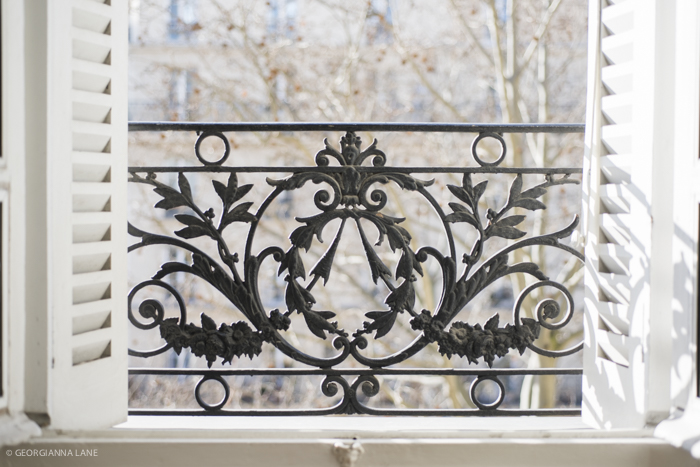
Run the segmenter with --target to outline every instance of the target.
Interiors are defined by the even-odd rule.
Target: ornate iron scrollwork
[[[219,357],[225,364],[243,356],[252,358],[260,353],[265,342],[272,345],[296,361],[322,369],[336,366],[351,356],[369,368],[382,368],[404,361],[435,341],[440,352],[449,358],[460,356],[475,364],[481,359],[489,365],[512,350],[522,353],[529,348],[544,355],[559,356],[580,350],[581,344],[562,352],[551,352],[534,345],[542,327],[555,330],[567,324],[573,313],[573,299],[566,287],[546,277],[535,262],[508,263],[511,252],[533,245],[548,245],[583,259],[581,253],[559,241],[570,236],[579,222],[577,217],[560,231],[529,238],[518,228],[526,216],[512,212],[517,208],[532,211],[546,209],[541,199],[551,186],[579,183],[568,174],[546,173],[543,183],[525,189],[522,172],[515,171],[505,203],[498,209],[483,211],[487,180],[474,185],[470,171],[464,172],[461,185],[447,185],[455,200],[449,203],[450,212],[445,212],[429,190],[434,180],[421,180],[403,171],[386,166],[387,155],[377,148],[376,138],[365,150],[355,132],[348,132],[341,138],[339,150],[324,139],[325,147],[315,155],[316,168],[298,171],[283,179],[266,179],[272,189],[255,212],[250,212],[254,202],[246,200],[253,185],[239,185],[237,170],[232,167],[226,184],[214,179],[213,188],[222,205],[218,220],[213,208],[198,205],[184,169],[178,173],[177,189],[158,180],[155,171],[131,169],[131,182],[150,185],[161,198],[154,207],[166,210],[189,211],[173,215],[182,227],[171,236],[149,233],[129,224],[129,233],[140,240],[130,247],[131,251],[153,245],[171,245],[191,252],[191,263],[167,262],[148,280],[136,285],[129,295],[129,318],[140,330],[158,327],[166,345],[150,352],[130,351],[131,355],[147,357],[172,349],[179,354],[184,348],[207,360],[210,367]],[[366,312],[362,327],[351,331],[342,328],[335,319],[337,310],[317,310],[313,290],[320,280],[329,281],[345,225],[352,224],[357,228],[373,283],[382,283],[389,289],[384,310]],[[405,219],[388,215],[384,210],[388,199],[386,192],[377,186],[391,183],[405,191],[418,192],[436,211],[447,237],[449,251],[445,254],[430,246],[412,250],[410,232],[402,226]],[[289,234],[290,247],[269,246],[256,254],[251,250],[258,227],[271,203],[284,192],[296,190],[308,183],[322,185],[313,198],[318,214],[295,218],[299,225]],[[513,323],[501,326],[497,314],[482,325],[455,321],[460,312],[481,292],[498,279],[514,273],[528,274],[538,281],[522,292],[516,303]],[[188,323],[185,301],[164,279],[175,272],[196,275],[216,289],[247,318],[243,321],[218,324],[204,313],[199,324]],[[328,375],[321,386],[324,394],[332,397],[341,386],[346,393],[340,405],[343,413],[373,413],[357,401],[356,392],[361,388],[369,398],[378,393],[379,383],[374,376],[360,375],[351,385],[340,376]],[[321,340],[334,335],[333,345],[340,353],[328,359],[306,354],[284,338],[292,313],[302,314],[309,331]],[[414,340],[397,353],[379,359],[363,355],[369,338],[380,339],[391,333],[399,314],[410,314],[410,326],[417,332]],[[278,274],[286,276],[285,311],[264,309],[257,280],[261,264],[268,258],[278,263]],[[415,278],[424,274],[423,264],[430,257],[439,263],[442,275],[442,294],[435,310],[416,310]],[[471,151],[483,170],[495,170],[506,154],[504,138],[493,132],[478,135]],[[206,132],[200,136],[195,149],[199,160],[207,167],[221,168],[231,149],[222,133]],[[138,306],[140,318],[152,320],[148,325],[136,319],[131,307],[135,293],[147,286],[161,287],[174,296],[180,308],[180,317],[164,319],[163,307],[157,300],[147,299]],[[563,293],[568,303],[567,315],[556,324],[551,323],[562,313],[556,300],[541,301],[534,319],[519,316],[524,298],[539,287],[552,287]],[[464,268],[459,271],[451,225],[468,224],[476,233],[476,241],[461,259]],[[331,243],[308,273],[301,252],[309,250],[314,242],[322,242],[325,228],[333,221],[340,224]],[[203,137],[218,136],[227,144],[224,156],[213,163],[202,158],[198,151]],[[224,240],[223,232],[234,223],[249,224],[243,258]],[[502,145],[502,154],[495,163],[485,163],[476,156],[476,145],[483,137],[495,137]],[[374,247],[386,241],[399,258],[394,270],[389,269]],[[215,259],[186,240],[203,237],[215,243],[219,258]],[[514,241],[484,260],[485,245],[496,237]],[[479,404],[481,410],[495,409],[503,399],[503,384],[494,377],[479,377],[472,386],[472,394],[482,379],[494,379],[501,389],[501,398],[492,405]],[[199,388],[204,379],[197,385],[196,396],[202,407],[209,411],[222,408],[223,404],[210,406],[200,401]],[[369,241],[366,226],[371,225],[377,234],[376,245]],[[207,377],[219,381],[229,394],[228,384],[218,376]]]

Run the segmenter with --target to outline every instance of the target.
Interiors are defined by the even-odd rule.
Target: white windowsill
[[[406,417],[334,416],[270,417],[181,416],[130,416],[126,422],[105,430],[95,430],[88,433],[71,433],[72,437],[84,435],[91,438],[187,439],[297,439],[335,438],[340,439],[399,439],[453,439],[518,438],[522,439],[577,438],[653,438],[653,430],[596,430],[585,425],[579,417]],[[44,430],[44,437],[59,437],[65,434]]]
[[[165,435],[190,430],[208,437],[223,433],[227,436],[243,435],[247,438],[268,437],[272,435],[282,438],[311,438],[320,436],[346,438],[360,437],[365,438],[408,438],[501,437],[511,435],[522,437],[558,436],[573,432],[588,433],[596,432],[583,424],[580,417],[417,417],[327,416],[275,417],[215,417],[172,416],[166,417],[130,416],[127,422],[112,428],[111,432],[152,434]]]
[[[337,453],[339,444],[348,447],[357,442],[363,452],[354,467],[469,466],[569,467],[594,465],[598,467],[650,467],[658,465],[672,465],[676,467],[695,467],[696,463],[688,454],[653,436],[652,430],[597,430],[589,428],[577,417],[378,417],[356,416],[294,417],[164,417],[132,416],[124,423],[109,429],[78,432],[58,432],[45,429],[42,436],[15,448],[36,449],[95,449],[100,459],[61,457],[49,458],[52,467],[109,466],[204,465],[249,466],[330,467],[341,466]],[[32,466],[37,459],[12,457],[13,466]]]
[[[672,445],[683,449],[691,453],[694,458],[700,459],[700,425],[698,422],[700,419],[700,398],[693,398],[689,402],[684,411],[676,414],[676,416],[662,422],[655,428],[654,435],[657,437],[665,440]]]

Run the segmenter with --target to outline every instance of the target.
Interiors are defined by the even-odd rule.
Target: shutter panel
[[[673,131],[673,91],[663,73],[673,65],[672,38],[670,48],[663,35],[673,19],[673,10],[663,1],[600,0],[591,2],[589,29],[589,83],[586,138],[584,212],[586,271],[585,281],[586,343],[584,354],[584,420],[598,428],[641,427],[665,417],[668,413],[670,326],[670,307],[673,272],[670,259],[670,240],[672,233],[671,185],[672,181],[672,139],[667,135]]]
[[[699,290],[700,260],[700,46],[700,6],[696,0],[679,0],[677,8],[677,56],[684,58],[676,63],[676,89],[681,90],[676,97],[676,117],[674,171],[674,219],[673,258],[675,266],[673,311],[674,315],[673,369],[671,387],[674,407],[685,409],[688,418],[688,400],[693,401],[696,428],[700,428],[700,383],[698,349],[700,328],[698,321]],[[700,456],[699,444],[695,455]]]
[[[70,8],[66,8],[66,2],[48,2],[48,128],[49,228],[51,332],[53,336],[52,363],[50,370],[49,414],[52,427],[62,429],[85,429],[110,426],[125,420],[127,411],[126,288],[126,256],[127,76],[127,2],[107,2],[91,0],[70,0]]]
[[[660,437],[674,445],[686,449],[696,458],[700,458],[700,379],[698,373],[698,342],[700,331],[698,323],[699,266],[700,202],[700,6],[696,0],[679,0],[677,4],[676,41],[677,57],[683,57],[675,66],[675,89],[679,90],[676,96],[674,177],[674,228],[673,249],[674,275],[673,326],[673,364],[669,369],[671,373],[671,392],[673,417],[659,424],[655,430],[655,436]]]

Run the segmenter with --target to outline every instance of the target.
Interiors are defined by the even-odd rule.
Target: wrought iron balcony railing
[[[543,246],[558,251],[565,261],[583,262],[583,256],[568,240],[577,227],[578,218],[557,207],[561,222],[549,232],[542,232],[542,218],[529,225],[526,216],[538,216],[546,208],[547,190],[557,186],[557,193],[580,183],[580,167],[506,167],[506,139],[528,133],[582,133],[583,125],[561,124],[528,125],[373,123],[133,123],[129,125],[132,132],[197,132],[192,163],[177,166],[129,166],[130,182],[151,188],[165,233],[155,233],[139,218],[130,218],[129,233],[135,240],[128,251],[141,252],[157,246],[184,253],[148,272],[149,278],[136,282],[129,295],[129,319],[137,332],[153,332],[161,342],[154,350],[130,350],[130,356],[151,359],[169,352],[188,353],[207,362],[207,368],[130,368],[132,379],[147,374],[189,383],[189,376],[199,378],[192,391],[199,408],[132,407],[131,414],[256,415],[380,414],[386,415],[577,415],[579,408],[519,409],[501,406],[513,384],[504,384],[503,379],[551,375],[581,376],[580,368],[498,368],[508,354],[530,352],[555,359],[580,352],[582,342],[556,349],[552,346],[574,321],[574,294],[562,281],[546,276],[544,271],[559,259],[522,253]],[[319,132],[342,135],[338,146],[321,140],[312,166],[284,165],[232,165],[232,144],[226,132]],[[358,132],[456,133],[477,134],[460,158],[474,162],[458,166],[396,166],[391,151],[376,141],[364,146]],[[320,393],[333,404],[288,409],[244,409],[233,403],[231,377],[285,378],[306,376],[321,379]],[[471,381],[466,408],[394,408],[370,403],[380,392],[383,378],[452,376]],[[471,309],[500,278],[525,277],[520,295],[512,298],[512,323],[501,324],[499,312],[482,323],[459,320],[480,314]],[[348,308],[356,309],[356,289],[347,288],[349,283],[369,285],[370,298],[384,290],[383,309],[362,308],[363,322],[344,317]],[[201,316],[193,320],[190,307],[203,295],[183,283],[183,275],[205,284],[229,305],[226,312],[212,302],[198,306]],[[288,362],[274,369],[260,364],[245,368],[237,366],[248,357],[254,362],[267,346]],[[406,367],[427,351],[456,363],[453,367]],[[273,205],[282,203],[289,231],[263,227],[273,216]],[[485,138],[497,142],[501,152],[490,162],[476,150]],[[208,383],[218,383],[225,394],[219,402],[207,402],[202,388]],[[306,203],[291,205],[288,197],[316,184],[318,189]],[[399,341],[397,334],[410,337],[398,348],[379,356],[374,344]],[[201,149],[207,138],[219,142],[224,154],[210,159]],[[410,215],[430,211],[433,221],[416,230]],[[490,380],[496,395],[486,402],[479,394],[479,386]],[[231,311],[241,319],[224,323],[214,315]],[[332,346],[304,348],[303,343],[332,339]],[[135,269],[163,257],[142,255]],[[264,183],[244,184],[255,174],[269,175]],[[355,253],[349,260],[338,253],[341,244]],[[434,242],[425,239],[429,229],[440,231]],[[348,265],[363,262],[363,277]],[[529,236],[520,228],[530,225],[540,232]],[[309,271],[309,254],[316,250],[316,263]],[[428,300],[432,286],[440,298]],[[322,242],[334,230],[330,244]],[[328,292],[321,301],[319,288]],[[167,307],[177,311],[169,318]],[[489,308],[482,301],[478,311]],[[422,278],[431,275],[430,286]]]

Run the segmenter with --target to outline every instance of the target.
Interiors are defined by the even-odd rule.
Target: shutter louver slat
[[[110,251],[106,253],[96,253],[85,255],[73,255],[73,266],[72,270],[73,274],[81,274],[99,271],[108,270],[110,267],[110,262],[111,256]]]
[[[73,28],[73,40],[72,44],[73,58],[98,63],[107,63],[111,49],[111,37],[98,33],[82,29]]]
[[[607,271],[614,274],[629,275],[629,267],[631,256],[622,246],[613,244],[600,244],[598,247],[598,253],[600,261]]]
[[[622,214],[629,213],[630,207],[630,203],[628,199],[629,195],[625,187],[621,184],[607,184],[600,186],[600,197],[602,205],[600,209],[605,208],[605,213],[614,214]]]
[[[603,358],[623,367],[629,367],[629,351],[627,347],[626,336],[621,335],[609,332],[600,329],[597,333],[599,357]]]
[[[629,335],[630,322],[629,319],[629,306],[616,304],[609,302],[601,303],[598,309],[599,317],[605,322],[607,327],[614,332],[627,336]]]
[[[610,123],[619,124],[630,123],[632,119],[632,97],[631,93],[624,93],[626,94],[617,95],[613,94],[602,98],[602,102],[601,106],[603,113]]]
[[[107,164],[96,164],[86,163],[88,164],[76,163],[74,160],[73,165],[73,182],[86,182],[109,183],[110,181],[111,165]]]
[[[603,54],[610,64],[619,64],[629,62],[633,60],[633,37],[631,32],[613,35],[604,38],[601,42],[601,48]]]
[[[112,105],[112,98],[108,94],[77,90],[72,91],[73,109],[73,120],[78,121],[98,123],[103,123],[108,122],[108,118]]]
[[[99,329],[107,328],[111,327],[111,311],[103,311],[89,314],[84,314],[78,317],[73,317],[73,322],[72,333],[74,336]]]
[[[78,213],[110,211],[110,204],[111,196],[108,194],[79,194],[77,195],[73,195],[73,212]]]
[[[629,216],[622,214],[605,214],[600,217],[600,231],[604,237],[600,243],[615,243],[623,246],[629,243],[631,237],[629,231],[627,218]]]
[[[73,58],[72,61],[72,73],[73,89],[75,90],[109,94],[109,84],[111,79],[112,69],[110,65]]]
[[[103,328],[107,328],[111,327],[112,309],[115,303],[111,298],[101,300],[93,301],[72,306],[72,335],[80,334]]]
[[[628,154],[622,154],[620,155],[613,155],[601,156],[600,164],[601,166],[601,173],[604,178],[600,183],[617,184],[630,183],[631,181],[632,156]]]
[[[627,124],[608,124],[602,127],[601,138],[602,142],[608,150],[610,154],[621,154],[630,153],[632,150],[632,126]]]
[[[631,3],[621,3],[621,4],[609,6],[602,11],[601,16],[601,22],[611,34],[618,34],[626,32],[632,29],[634,25],[633,4]]]
[[[632,92],[634,80],[633,79],[633,68],[631,63],[625,63],[627,64],[613,65],[609,65],[602,68],[601,73],[601,80],[607,91],[612,94],[616,94],[620,95],[626,93]]]
[[[85,224],[73,224],[73,243],[75,244],[105,240],[111,240],[111,223],[87,223]]]

